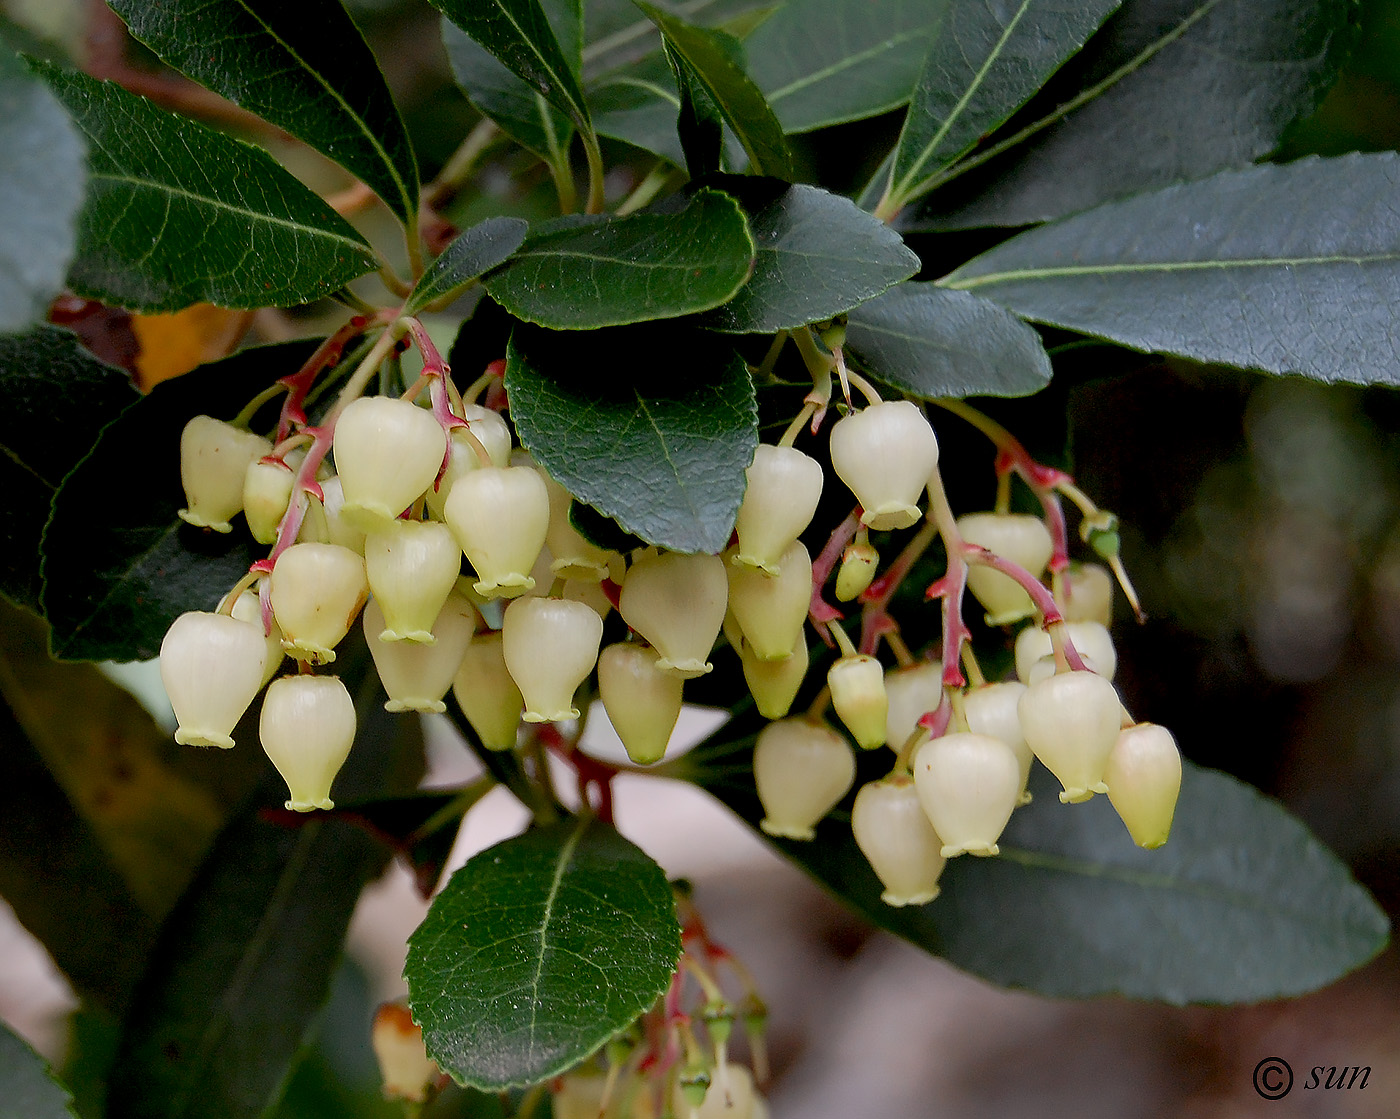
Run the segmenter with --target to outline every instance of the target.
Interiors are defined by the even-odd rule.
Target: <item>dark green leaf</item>
[[[508,352],[506,379],[514,421],[524,447],[573,495],[647,541],[678,551],[718,553],[727,545],[746,484],[744,476],[757,444],[757,416],[752,384],[743,361],[716,336],[661,325],[578,336],[517,329]]]
[[[54,1076],[44,1059],[7,1026],[0,1024],[0,1089],[3,1093],[3,1113],[16,1119],[74,1119],[70,1093]]]
[[[404,314],[415,314],[427,305],[463,288],[510,257],[525,238],[529,223],[521,219],[506,217],[493,217],[485,220],[460,234],[428,268],[415,286],[404,308]]]
[[[355,823],[323,818],[287,819],[276,811],[286,798],[286,785],[269,769],[269,777],[221,834],[194,881],[166,922],[126,1018],[110,1086],[107,1115],[112,1119],[256,1119],[274,1102],[327,996],[350,917],[363,885],[382,871],[390,852]],[[334,798],[347,801],[409,790],[423,770],[418,721],[389,715],[363,645],[342,647],[341,668],[355,701],[360,724],[355,745],[334,786]]]
[[[1117,202],[1021,234],[964,266],[939,283],[979,293],[1024,316],[1106,338],[1139,350],[1169,352],[1198,360],[1308,376],[1325,381],[1400,384],[1400,358],[1393,343],[1400,326],[1400,216],[1391,202],[1400,188],[1400,155],[1383,153],[1251,168]]]
[[[43,325],[21,335],[0,335],[0,393],[7,405],[0,413],[0,552],[0,592],[20,604],[37,610],[40,591],[39,545],[54,493],[65,476],[92,447],[101,429],[138,396],[126,373],[93,357],[69,331]]]
[[[567,217],[537,227],[510,261],[484,279],[485,286],[493,298],[519,319],[558,329],[588,329],[677,316],[712,308],[732,298],[749,276],[756,249],[738,202],[716,191],[699,190],[684,210],[673,214],[640,214],[622,218]]]
[[[917,272],[920,260],[887,225],[857,208],[850,200],[815,187],[727,175],[711,183],[737,199],[747,212],[758,252],[754,274],[733,299],[705,315],[702,321],[708,328],[737,333],[769,333],[831,318],[858,305]]]
[[[75,221],[82,203],[85,174],[85,145],[66,113],[43,84],[26,73],[4,45],[0,43],[0,149],[6,153],[0,164],[0,198],[5,202],[0,217],[0,334],[19,330],[42,317],[49,302],[61,288],[74,251]]]
[[[567,115],[554,107],[540,92],[514,73],[448,19],[444,18],[442,25],[443,42],[456,80],[476,107],[514,140],[556,168],[559,174],[565,173],[569,165],[568,153],[574,127]],[[564,12],[568,6],[551,3],[548,12]]]
[[[55,656],[77,659],[147,659],[157,655],[164,632],[182,611],[212,607],[266,550],[255,544],[240,522],[231,534],[218,534],[183,524],[176,515],[185,502],[179,471],[179,441],[184,422],[201,412],[228,419],[279,377],[295,372],[315,347],[313,342],[296,342],[247,350],[162,384],[134,404],[102,432],[91,452],[61,485],[44,539],[44,613],[53,626],[52,645]]]
[[[934,175],[1011,116],[1080,47],[1123,0],[951,0],[944,23],[934,42],[915,89],[898,144],[888,196],[899,206],[925,191]]]
[[[944,290],[930,283],[907,282],[897,286],[853,310],[848,317],[846,347],[877,379],[919,397],[1022,396],[1041,390],[1051,379],[1051,365],[1037,332],[1020,319],[991,302],[970,293]]]
[[[416,219],[419,188],[417,170],[409,137],[372,53],[339,0],[299,0],[291,5],[272,0],[111,0],[111,6],[125,19],[133,35],[173,67],[311,145],[363,180],[406,222]]]
[[[1171,839],[1157,851],[1135,847],[1105,796],[1074,807],[1058,803],[1058,785],[1039,764],[1031,777],[1032,804],[1014,814],[995,858],[952,859],[942,878],[941,896],[923,907],[892,908],[879,900],[881,886],[853,842],[845,812],[820,823],[815,842],[777,841],[781,850],[870,921],[992,982],[1057,997],[1082,998],[1110,994],[1174,1003],[1240,1003],[1298,995],[1325,985],[1369,960],[1387,943],[1388,919],[1341,862],[1275,802],[1229,776],[1187,764]],[[754,824],[762,814],[746,764],[749,754],[735,749],[732,730],[688,756],[690,775]]]
[[[79,294],[146,311],[171,311],[200,301],[238,308],[293,305],[322,297],[377,266],[362,237],[326,204],[261,150],[169,113],[115,85],[44,65],[39,69],[89,139],[89,196],[79,221],[78,255],[68,281]]]
[[[908,102],[939,22],[950,0],[789,0],[744,40],[751,73],[787,132],[802,132],[876,115],[894,109]]]
[[[588,0],[586,18],[586,44],[583,54],[585,69],[589,79],[661,52],[661,37],[655,24],[641,15],[632,0]],[[754,19],[761,19],[785,0],[683,0],[669,5],[676,14],[700,26],[722,28],[742,37]]]
[[[693,180],[720,171],[724,132],[724,117],[698,72],[668,41],[664,53],[673,70],[680,101],[675,128],[684,154],[687,173]],[[718,37],[720,33],[710,32]]]
[[[1274,148],[1290,121],[1311,111],[1333,80],[1353,38],[1348,24],[1358,6],[1347,0],[1128,0],[1038,103],[1032,117],[1048,121],[1045,130],[945,191],[940,191],[912,225],[931,229],[1030,224],[1086,209],[1108,199],[1249,164]]]
[[[750,169],[755,173],[791,180],[793,176],[791,157],[780,125],[759,89],[734,58],[732,48],[721,34],[693,25],[652,5],[636,0],[638,6],[661,30],[671,49],[688,63],[738,138],[750,160]]]
[[[422,1025],[428,1051],[457,1081],[487,1090],[526,1085],[560,1074],[591,1054],[648,1008],[666,989],[681,951],[673,894],[663,872],[649,857],[600,821],[584,818],[533,830],[483,851],[454,874],[411,939],[405,972],[415,1019]]]
[[[623,141],[662,157],[679,167],[684,165],[685,158],[677,133],[677,121],[680,105],[673,74],[662,58],[655,56],[643,60],[634,66],[604,76],[588,90],[595,128],[600,135]]]
[[[557,6],[559,31],[553,26],[540,0],[430,0],[433,5],[509,70],[587,133],[591,129],[589,113],[580,85],[582,39],[581,9],[576,0],[561,0]]]

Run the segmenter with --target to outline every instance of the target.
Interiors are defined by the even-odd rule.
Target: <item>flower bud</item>
[[[534,588],[536,582],[529,574],[543,548],[549,520],[548,493],[540,473],[529,467],[482,467],[461,477],[454,485],[444,509],[446,520],[479,577],[475,585],[476,592],[490,598],[513,598]]]
[[[830,442],[831,466],[856,497],[862,508],[862,523],[877,531],[907,528],[918,521],[921,514],[917,504],[938,460],[938,444],[933,430],[919,408],[909,401],[888,401],[846,415],[832,427]]]
[[[335,807],[329,796],[333,781],[350,752],[356,730],[356,717],[353,702],[340,678],[333,676],[294,675],[280,678],[267,687],[260,718],[260,736],[263,748],[289,787],[290,798],[285,805],[288,810],[304,812]]]
[[[385,638],[385,620],[378,598],[372,598],[364,608],[363,619],[364,634],[382,683],[389,698],[384,707],[389,712],[416,711],[438,714],[446,709],[442,700],[457,674],[475,629],[476,612],[469,602],[456,594],[448,596],[431,629],[432,643],[398,641]]]
[[[259,458],[249,463],[246,469],[241,503],[249,529],[256,541],[266,546],[276,542],[279,526],[290,504],[295,476],[294,467],[287,462]]]
[[[827,678],[833,708],[862,749],[873,749],[885,744],[888,707],[883,671],[878,661],[872,656],[857,654],[840,657],[829,669]]]
[[[937,883],[946,863],[941,851],[942,843],[919,802],[913,778],[906,775],[894,775],[862,786],[855,798],[851,818],[853,835],[858,846],[885,887],[880,899],[891,906],[922,905],[936,898],[940,892]]]
[[[642,766],[662,759],[681,711],[683,681],[673,674],[661,671],[657,665],[660,656],[654,649],[634,643],[617,643],[604,649],[598,659],[599,694],[609,719],[633,762]]]
[[[1121,706],[1112,683],[1089,671],[1056,674],[1029,686],[1017,705],[1024,738],[1034,753],[1059,780],[1064,788],[1059,797],[1063,803],[1079,802],[1108,791],[1103,779],[1108,758],[1117,738],[1121,722]]]
[[[1014,753],[1006,743],[985,735],[960,731],[924,742],[915,752],[911,765],[919,803],[942,841],[941,854],[947,859],[966,852],[983,857],[999,854],[998,839],[1020,797],[1020,770]]]
[[[549,497],[549,514],[546,545],[553,558],[550,567],[555,576],[570,580],[598,582],[608,577],[610,561],[616,553],[597,547],[584,538],[572,525],[569,515],[573,499],[566,489],[547,474],[541,471]]]
[[[1029,803],[1031,798],[1026,789],[1033,756],[1021,730],[1019,714],[1019,701],[1027,686],[1016,681],[982,684],[971,689],[964,696],[963,709],[969,728],[972,732],[998,739],[1010,747],[1016,757],[1020,774],[1018,803]]]
[[[430,488],[443,462],[448,438],[432,412],[395,397],[374,396],[358,398],[347,405],[336,422],[333,446],[334,462],[345,494],[342,514],[350,523],[366,532],[384,528]]]
[[[1029,686],[1055,675],[1060,672],[1060,667],[1053,654],[1046,654],[1032,663],[1029,669],[1029,674],[1024,682]],[[1097,663],[1091,656],[1081,655],[1081,660],[1086,671],[1099,675],[1104,675],[1099,671]]]
[[[943,698],[942,665],[940,661],[920,661],[913,665],[891,669],[884,674],[884,680],[888,706],[886,720],[886,743],[897,752],[915,731],[922,716],[939,708]]]
[[[427,505],[435,518],[444,519],[444,507],[452,487],[459,478],[483,465],[476,450],[464,429],[456,428],[449,435],[450,455],[446,470],[434,489],[431,485],[426,492]],[[467,404],[464,409],[471,435],[479,441],[487,452],[491,465],[503,468],[511,465],[512,438],[510,430],[503,418],[496,412],[474,404]]]
[[[1117,657],[1112,638],[1106,627],[1095,621],[1066,623],[1066,634],[1076,650],[1094,664],[1094,671],[1112,681],[1116,669]],[[1053,653],[1052,639],[1047,631],[1033,624],[1021,630],[1015,641],[1015,659],[1017,678],[1029,684],[1031,667],[1040,659]]]
[[[381,640],[431,643],[433,626],[460,573],[462,553],[450,529],[440,522],[397,520],[365,537],[364,559],[367,581],[386,622],[383,632],[377,635]]]
[[[230,748],[235,744],[230,734],[264,682],[267,651],[261,627],[220,613],[188,612],[178,617],[163,638],[160,654],[160,676],[177,718],[176,742],[183,744]]]
[[[824,472],[817,461],[793,447],[761,444],[756,448],[754,460],[746,470],[746,491],[736,519],[737,548],[731,563],[778,575],[781,555],[809,524],[819,502],[824,482]]]
[[[619,610],[624,621],[661,653],[657,667],[685,679],[702,675],[712,670],[707,658],[723,624],[729,588],[723,559],[715,555],[664,552],[643,556],[630,567],[621,584]]]
[[[1181,757],[1174,738],[1167,729],[1157,724],[1140,723],[1121,730],[1109,756],[1105,776],[1110,801],[1138,846],[1151,849],[1162,846],[1168,839],[1182,780]]]
[[[835,592],[837,600],[843,602],[853,601],[870,586],[880,561],[878,551],[868,542],[851,544],[844,550],[842,560],[838,570]]]
[[[424,1103],[443,1076],[438,1066],[426,1053],[421,1030],[413,1021],[409,1008],[401,1003],[387,1003],[379,1006],[373,1021],[371,1040],[383,1083],[383,1095],[390,1099],[402,1099],[417,1103]]]
[[[180,472],[188,507],[179,510],[179,517],[189,524],[223,533],[231,532],[230,519],[243,509],[244,478],[249,465],[273,451],[269,440],[204,414],[189,420],[182,431],[180,446]]]
[[[276,675],[286,656],[281,630],[274,617],[269,631],[264,636],[266,655],[262,683],[266,684]],[[236,619],[256,625],[261,634],[264,627],[260,594],[255,589],[242,592],[231,608],[231,614]]]
[[[815,837],[814,825],[844,797],[855,780],[855,758],[844,738],[827,724],[804,718],[790,718],[768,724],[758,735],[753,756],[753,771],[758,795],[766,814],[759,825],[764,832],[775,837],[809,840]]]
[[[679,1083],[674,1090],[672,1101],[673,1114],[680,1119],[758,1119],[759,1096],[754,1087],[751,1073],[745,1066],[727,1063],[723,1073],[716,1072],[703,1097],[703,1102],[692,1106]]]
[[[1053,554],[1053,541],[1043,521],[1033,515],[985,512],[965,515],[957,519],[957,526],[964,539],[1024,568],[1034,577],[1041,578]],[[981,564],[970,564],[967,586],[985,608],[987,624],[996,626],[1013,623],[1035,613],[1035,607],[1027,591],[1012,577]]]
[[[339,545],[305,543],[292,545],[278,557],[270,578],[270,592],[274,615],[283,632],[283,645],[291,656],[317,665],[334,662],[334,647],[348,632],[369,594],[363,558]]]
[[[572,702],[574,692],[592,670],[597,661],[602,634],[602,622],[597,613],[583,603],[563,599],[526,597],[513,600],[504,612],[503,651],[505,662],[525,701],[524,719],[528,722],[549,722],[580,717]]]
[[[809,655],[805,637],[800,633],[790,656],[782,660],[766,661],[759,659],[745,642],[740,641],[739,652],[745,679],[758,711],[765,719],[774,720],[787,716],[806,675],[809,664]]]
[[[1056,596],[1056,601],[1066,621],[1071,623],[1094,621],[1107,627],[1111,624],[1113,608],[1114,580],[1107,568],[1100,564],[1072,562],[1061,576],[1061,591]]]
[[[812,597],[812,565],[805,546],[795,540],[781,556],[779,574],[771,575],[758,568],[727,564],[729,590],[728,605],[754,655],[763,660],[785,659],[802,635]]]
[[[501,751],[513,749],[525,703],[519,689],[507,668],[503,653],[503,639],[500,631],[479,634],[467,648],[452,686],[453,694],[473,729],[487,749]]]

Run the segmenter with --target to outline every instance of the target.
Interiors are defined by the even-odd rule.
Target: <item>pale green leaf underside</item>
[[[71,1096],[65,1087],[57,1081],[44,1059],[6,1025],[0,1025],[0,1089],[4,1093],[3,1114],[26,1119],[75,1119]]]
[[[415,314],[424,307],[461,289],[507,259],[524,240],[529,224],[519,218],[495,217],[486,219],[458,235],[420,277],[404,307],[404,314]]]

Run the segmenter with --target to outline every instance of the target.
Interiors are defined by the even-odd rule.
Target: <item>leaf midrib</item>
[[[978,287],[1023,280],[1038,280],[1080,276],[1221,270],[1248,268],[1302,267],[1312,265],[1354,265],[1359,266],[1400,261],[1400,252],[1362,256],[1330,256],[1275,258],[1243,258],[1203,261],[1176,261],[1063,266],[988,273],[959,279],[946,277],[935,282],[940,286],[952,290],[970,290]]]
[[[578,825],[558,852],[556,867],[544,904],[539,933],[539,944],[531,986],[529,1036],[529,1057],[533,1060],[535,1053],[537,1016],[540,1003],[539,989],[543,974],[547,951],[549,927],[565,873],[581,838],[591,821],[590,817],[583,817]]]
[[[923,26],[895,35],[863,51],[850,55],[839,61],[795,80],[784,86],[765,95],[770,105],[792,94],[836,75],[884,52],[901,45],[909,40],[930,35],[930,25]]]
[[[526,45],[562,95],[569,103],[571,107],[566,112],[583,131],[590,131],[589,115],[585,106],[574,96],[569,84],[562,81],[552,65],[547,60],[534,42],[525,32],[500,0],[493,0],[493,4],[501,13],[514,29],[522,42]],[[541,91],[531,90],[537,93]]]

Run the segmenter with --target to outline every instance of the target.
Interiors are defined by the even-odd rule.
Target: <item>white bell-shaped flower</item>
[[[488,750],[503,751],[514,747],[524,707],[523,697],[504,660],[502,632],[496,631],[477,635],[467,648],[452,686],[453,694],[471,726]]]
[[[551,569],[552,575],[569,580],[598,582],[609,576],[609,565],[616,553],[598,547],[587,540],[574,528],[569,518],[569,514],[573,499],[566,489],[546,473],[541,471],[549,496],[549,518],[545,544],[552,556]]]
[[[727,564],[729,587],[728,607],[740,627],[744,639],[759,659],[778,660],[786,658],[802,635],[812,597],[812,564],[807,550],[801,542],[795,541],[781,554],[778,574],[774,575],[752,566]]]
[[[1008,745],[1016,757],[1020,773],[1019,803],[1029,803],[1031,796],[1025,791],[1034,755],[1026,742],[1020,726],[1019,701],[1027,686],[1015,680],[981,685],[970,689],[964,697],[963,711],[971,732],[996,738]]]
[[[833,708],[862,749],[873,749],[885,744],[888,701],[885,689],[883,669],[874,657],[862,654],[841,656],[829,669],[827,678]]]
[[[273,617],[270,630],[264,636],[266,655],[262,683],[266,684],[277,674],[286,656],[281,630]],[[262,632],[264,627],[260,595],[256,590],[249,589],[242,592],[231,608],[233,618],[253,624]]]
[[[759,1119],[767,1114],[761,1097],[754,1087],[752,1075],[746,1066],[727,1063],[723,1075],[717,1071],[704,1095],[703,1101],[697,1106],[692,1106],[682,1086],[678,1082],[672,1093],[671,1110],[667,1113],[679,1119]],[[595,1110],[594,1119],[600,1114]]]
[[[245,471],[242,506],[249,529],[255,540],[264,545],[275,544],[280,523],[290,504],[295,476],[294,467],[286,462],[258,459],[249,463]]]
[[[915,751],[911,764],[919,802],[943,844],[940,852],[946,859],[965,853],[984,857],[999,854],[997,841],[1020,797],[1020,769],[1012,749],[1004,742],[990,736],[968,732],[959,732],[928,740]]]
[[[761,660],[746,643],[741,641],[739,652],[745,679],[758,711],[765,719],[774,720],[787,716],[806,675],[809,664],[809,651],[804,636],[800,634],[789,657],[774,661]]]
[[[223,614],[187,611],[176,619],[163,639],[160,654],[160,675],[178,722],[175,738],[181,744],[230,748],[235,744],[230,734],[263,684],[267,650],[261,626]]]
[[[262,747],[289,787],[290,798],[285,805],[288,810],[304,812],[335,807],[329,795],[333,781],[349,754],[356,732],[356,716],[353,701],[341,680],[334,676],[293,675],[280,678],[267,687],[259,722]]]
[[[331,663],[335,658],[334,647],[349,631],[369,595],[363,558],[346,548],[333,544],[302,543],[293,545],[278,557],[270,578],[270,592],[274,615],[283,633],[283,646],[292,657],[315,664]]]
[[[1023,736],[1037,758],[1059,779],[1063,787],[1060,798],[1065,803],[1080,802],[1108,790],[1104,781],[1105,767],[1121,726],[1121,705],[1112,683],[1094,672],[1059,673],[1029,685],[1017,705]]]
[[[1115,676],[1117,660],[1116,650],[1110,633],[1106,627],[1097,621],[1067,622],[1066,632],[1070,641],[1078,652],[1092,662],[1094,671],[1110,680]],[[1022,682],[1029,683],[1031,667],[1042,658],[1053,654],[1052,641],[1048,631],[1033,625],[1024,628],[1018,633],[1015,644],[1015,660],[1017,676]]]
[[[886,743],[897,752],[917,729],[918,720],[925,714],[939,709],[943,698],[943,672],[941,661],[920,661],[912,665],[891,669],[885,673],[884,680],[888,706],[886,718]]]
[[[746,473],[746,489],[736,520],[737,548],[730,562],[775,574],[780,571],[782,555],[810,523],[819,502],[824,482],[824,472],[816,460],[793,447],[760,444]]]
[[[835,591],[836,600],[843,602],[853,601],[870,586],[878,567],[879,553],[868,541],[863,543],[853,543],[844,550],[842,560],[838,570]]]
[[[549,519],[548,491],[539,472],[529,467],[481,467],[461,477],[455,484],[443,510],[447,522],[477,574],[476,592],[489,598],[518,596],[534,588],[536,582],[530,573],[544,545]]]
[[[187,422],[182,432],[180,444],[180,475],[188,506],[177,513],[186,523],[224,533],[231,532],[230,519],[242,510],[245,475],[249,464],[272,452],[272,445],[267,439],[209,416],[200,414]]]
[[[1024,568],[1037,579],[1042,576],[1053,554],[1053,540],[1041,518],[1027,514],[982,512],[959,517],[956,523],[964,539]],[[1011,624],[1035,613],[1035,607],[1027,591],[1012,577],[981,564],[970,564],[967,585],[986,610],[986,620],[989,625]]]
[[[549,722],[580,717],[572,702],[575,690],[587,678],[597,662],[602,634],[602,619],[586,604],[564,599],[527,597],[516,599],[505,609],[503,631],[503,653],[507,667],[525,699],[524,719],[528,722]]]
[[[442,519],[446,501],[452,487],[459,478],[483,465],[476,450],[464,429],[454,428],[449,437],[450,456],[447,468],[435,488],[430,486],[426,494],[427,505],[435,518]],[[469,403],[465,409],[471,435],[478,440],[486,451],[491,465],[502,468],[511,465],[512,437],[508,425],[497,412]]]
[[[657,666],[684,679],[702,675],[712,670],[707,658],[723,624],[728,596],[728,583],[723,559],[716,555],[664,552],[641,557],[628,570],[621,585],[619,610],[624,621],[661,653]]]
[[[408,401],[392,397],[361,397],[347,405],[336,422],[333,446],[334,461],[344,492],[343,516],[365,532],[384,528],[430,488],[443,462],[448,439],[433,413]]]
[[[809,840],[815,837],[814,825],[846,795],[855,780],[855,759],[850,747],[842,736],[825,723],[798,717],[771,723],[758,734],[753,756],[753,770],[758,796],[766,813],[759,826],[769,835],[792,839]]]
[[[659,655],[654,649],[635,643],[625,642],[607,646],[598,657],[599,694],[609,719],[633,762],[640,765],[652,764],[662,759],[681,712],[683,680],[658,668]]]
[[[381,640],[432,643],[433,626],[460,573],[462,552],[450,529],[440,522],[396,520],[381,530],[369,534],[365,541],[364,560],[368,584],[386,623],[383,632],[377,635]]]
[[[1110,801],[1137,845],[1150,849],[1162,846],[1169,836],[1182,779],[1181,756],[1174,738],[1166,728],[1156,724],[1141,723],[1122,729],[1108,758],[1105,776]]]
[[[378,1008],[372,1024],[371,1041],[381,1076],[383,1095],[389,1099],[400,1099],[422,1104],[427,1100],[433,1088],[444,1077],[437,1064],[427,1055],[420,1027],[414,1023],[409,1009],[404,1003],[385,1003]]]
[[[875,530],[891,530],[911,527],[922,516],[917,503],[938,461],[938,442],[929,422],[917,406],[907,401],[886,401],[846,415],[833,426],[830,439],[830,455],[833,468],[856,497],[862,508],[862,523]]]
[[[606,618],[613,607],[601,583],[597,581],[585,579],[581,580],[567,579],[564,583],[562,597],[589,605],[601,618]]]
[[[1115,583],[1110,571],[1101,564],[1072,562],[1061,575],[1061,589],[1055,600],[1067,622],[1097,622],[1106,627],[1111,626]]]
[[[922,905],[936,898],[940,892],[937,884],[946,862],[941,850],[943,844],[920,804],[912,777],[900,774],[865,784],[857,793],[852,809],[851,822],[855,841],[885,888],[880,898],[890,906]]]
[[[297,542],[314,542],[336,544],[363,555],[366,536],[364,531],[352,524],[343,516],[344,498],[342,484],[338,476],[332,476],[319,482],[323,497],[319,502],[313,495],[308,500],[307,512]]]
[[[475,629],[476,613],[471,604],[454,593],[447,598],[432,626],[433,643],[399,641],[384,639],[386,624],[378,599],[370,598],[363,611],[364,634],[381,681],[389,698],[384,707],[389,712],[415,711],[438,714],[446,709],[443,700],[457,674]]]

